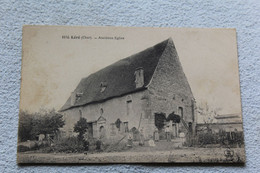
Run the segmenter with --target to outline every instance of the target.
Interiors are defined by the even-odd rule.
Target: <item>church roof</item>
[[[94,73],[85,78],[82,79],[74,91],[75,93],[79,93],[80,96],[72,106],[71,103],[71,95],[67,101],[59,111],[64,111],[71,108],[89,104],[96,102],[101,102],[109,99],[115,97],[121,96],[126,94],[131,93],[145,89],[151,80],[160,58],[166,47],[169,41],[173,41],[170,38],[166,40],[129,57],[122,59]],[[135,83],[135,70],[141,67],[144,71],[144,83],[143,87],[137,89]],[[106,87],[102,93],[101,88],[102,85]]]

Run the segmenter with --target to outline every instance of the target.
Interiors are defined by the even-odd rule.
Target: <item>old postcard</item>
[[[140,162],[201,163],[245,163],[245,157],[239,79],[236,33],[235,29],[203,29],[181,28],[140,28],[118,27],[85,27],[53,26],[23,26],[23,50],[18,139],[17,163],[129,163]]]

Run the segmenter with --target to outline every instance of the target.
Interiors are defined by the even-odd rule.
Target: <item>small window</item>
[[[82,116],[82,110],[79,109],[79,113],[81,119]]]
[[[76,95],[76,99],[77,101],[80,100],[81,96],[82,98],[83,92],[77,92]]]
[[[130,95],[129,94],[126,98],[126,102],[132,102],[132,96]]]
[[[107,83],[105,82],[101,82],[100,85],[100,92],[103,93],[107,87]]]
[[[104,112],[103,108],[101,108],[100,111],[100,115],[102,116]]]
[[[135,76],[135,80],[136,88],[140,88],[143,87],[144,83],[144,71],[142,67],[140,67],[136,69],[134,74]]]

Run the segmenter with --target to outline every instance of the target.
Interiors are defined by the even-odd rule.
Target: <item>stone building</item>
[[[60,111],[63,115],[66,123],[63,129],[66,135],[73,135],[73,127],[80,117],[86,118],[88,123],[88,134],[94,138],[101,138],[112,139],[113,137],[125,135],[130,131],[135,130],[142,131],[146,139],[151,137],[156,129],[155,122],[158,116],[167,116],[173,112],[181,117],[181,122],[178,126],[179,131],[185,131],[190,133],[194,130],[195,124],[195,100],[188,82],[181,65],[173,40],[170,38],[152,47],[119,61],[100,70],[82,79]]]
[[[231,132],[241,132],[242,134],[243,130],[242,117],[241,113],[236,113],[234,114],[226,114],[218,115],[214,117],[216,121],[217,122],[211,123],[203,123],[197,124],[197,130],[200,131],[207,130],[207,128],[211,129],[213,133],[219,133],[220,131]]]

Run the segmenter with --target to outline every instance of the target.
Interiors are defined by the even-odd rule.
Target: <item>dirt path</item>
[[[56,154],[52,153],[18,153],[18,163],[122,163],[122,162],[126,163],[147,162],[174,162],[178,163],[193,162],[215,162],[217,163],[226,162],[226,158],[224,154],[225,149],[217,148],[211,149],[213,148],[186,148],[184,149],[177,149],[169,151],[157,151],[135,152],[130,151],[124,152],[100,153],[90,154],[84,155],[86,154],[68,154],[60,153]],[[234,158],[233,162],[244,162],[246,158],[243,158],[243,154],[244,150],[241,148],[234,148]]]

